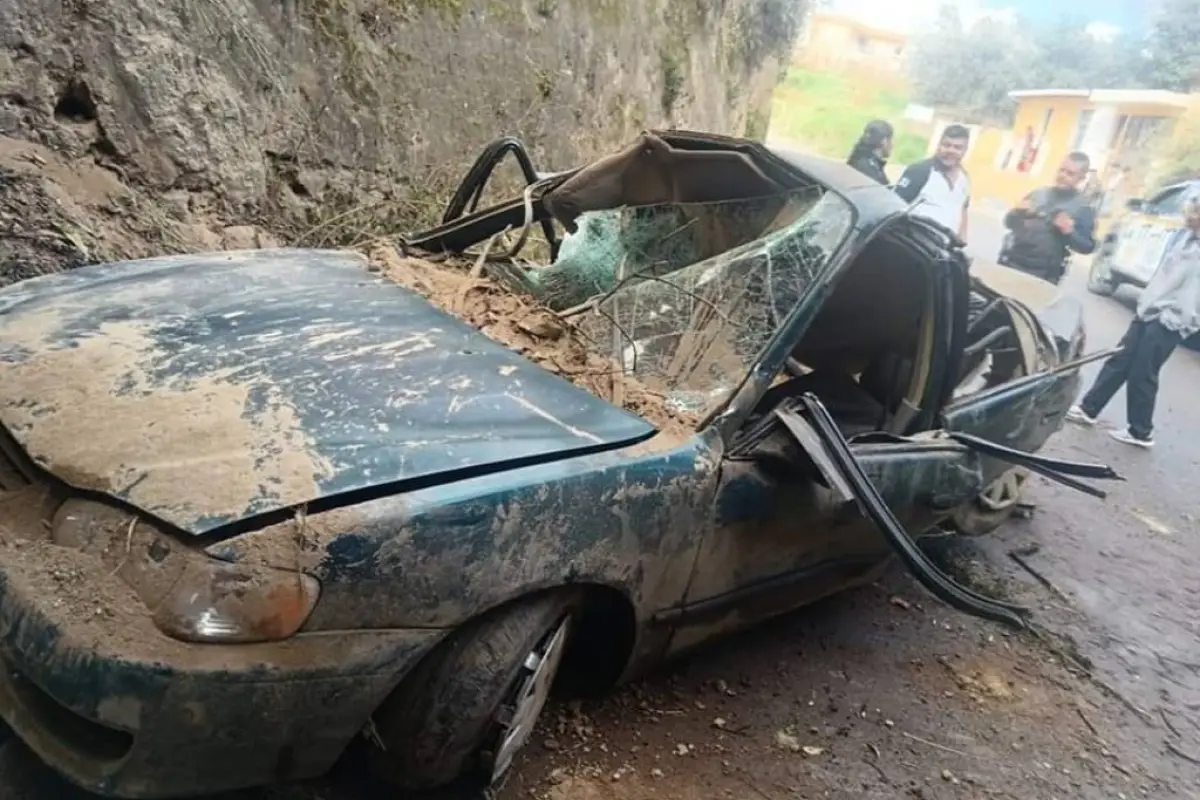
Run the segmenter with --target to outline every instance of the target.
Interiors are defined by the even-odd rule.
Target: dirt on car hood
[[[271,250],[180,256],[102,265],[27,281],[0,292],[0,423],[35,462],[75,488],[106,493],[193,534],[209,533],[225,524],[354,491],[415,481],[444,480],[638,442],[656,431],[647,421],[563,379],[436,307],[416,292],[372,273],[363,257],[343,251]]]

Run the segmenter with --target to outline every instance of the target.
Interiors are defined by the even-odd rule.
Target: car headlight
[[[249,643],[286,639],[297,633],[311,614],[320,596],[320,586],[317,580],[303,573],[225,562],[205,557],[193,557],[188,560],[179,579],[154,611],[154,623],[164,633],[179,640],[207,643]]]
[[[128,512],[90,500],[70,498],[55,512],[50,538],[57,545],[90,553],[137,594],[161,632],[178,640],[208,643],[249,643],[286,639],[299,631],[313,611],[321,592],[318,580],[298,571],[219,559],[165,534],[149,520],[133,518]]]

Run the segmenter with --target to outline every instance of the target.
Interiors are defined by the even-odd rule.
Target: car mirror
[[[1143,210],[1145,206],[1145,201],[1140,198],[1134,198],[1127,200],[1126,205],[1128,210],[1137,212]]]

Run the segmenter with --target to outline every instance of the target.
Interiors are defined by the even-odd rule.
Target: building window
[[[862,35],[858,35],[856,38],[856,45],[859,51],[863,53],[867,52],[869,45],[868,39]]]
[[[1165,129],[1167,121],[1165,117],[1131,117],[1126,127],[1123,148],[1129,150],[1142,149],[1151,145],[1158,134]]]
[[[1077,127],[1071,148],[1071,150],[1078,150],[1082,149],[1091,122],[1094,117],[1095,111],[1090,109],[1086,109],[1081,111],[1078,118]]]
[[[1047,148],[1045,140],[1047,132],[1054,115],[1054,108],[1048,108],[1044,111],[1038,130],[1029,124],[1021,134],[1015,148],[1017,159],[1010,161],[1009,165],[1015,172],[1033,175],[1038,174],[1045,159]]]
[[[1112,150],[1118,149],[1125,135],[1125,131],[1130,119],[1129,115],[1122,114],[1118,118],[1112,138],[1108,146]]]

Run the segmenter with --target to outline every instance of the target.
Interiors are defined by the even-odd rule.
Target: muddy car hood
[[[102,265],[32,280],[0,291],[0,423],[34,461],[70,485],[111,495],[193,534],[207,533],[232,522],[359,490],[404,489],[406,482],[428,483],[633,443],[653,435],[653,426],[542,369],[437,308],[414,292],[371,274],[360,256],[336,251],[276,250],[181,256]]]

